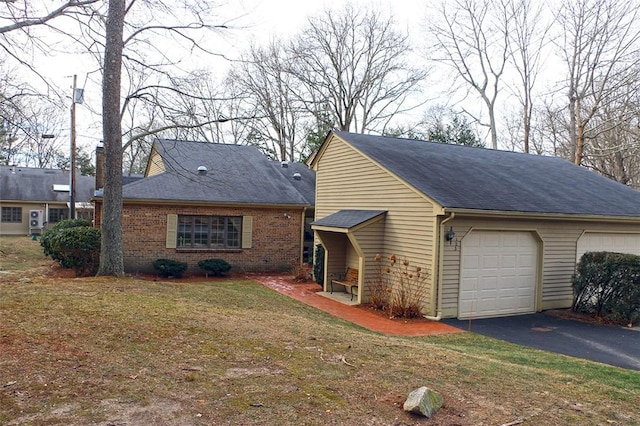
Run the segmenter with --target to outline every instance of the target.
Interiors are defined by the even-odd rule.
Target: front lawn
[[[100,278],[51,278],[37,274],[20,281],[21,273],[0,279],[0,424],[17,425],[280,425],[284,424],[327,425],[489,425],[640,424],[640,373],[525,348],[468,333],[422,338],[401,338],[380,336],[297,302],[249,280],[220,279],[198,282]],[[400,408],[409,391],[425,384],[444,394],[445,407],[427,421],[404,413]]]

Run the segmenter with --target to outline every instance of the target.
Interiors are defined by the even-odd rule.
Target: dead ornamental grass
[[[0,424],[19,425],[63,424],[68,425],[251,425],[303,424],[308,425],[499,425],[512,422],[530,425],[592,424],[640,425],[640,373],[524,348],[467,333],[427,338],[394,338],[372,333],[299,303],[250,281],[173,282],[102,278],[78,279],[53,279],[36,276],[29,282],[20,282],[16,274],[13,281],[0,281]],[[428,421],[404,413],[400,408],[408,392],[424,384],[444,393],[445,407]]]

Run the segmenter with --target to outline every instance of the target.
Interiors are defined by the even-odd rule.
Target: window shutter
[[[252,234],[253,216],[243,216],[242,231],[242,248],[244,249],[252,247]]]
[[[178,214],[169,214],[167,216],[166,239],[166,248],[176,248],[177,244],[177,230]]]

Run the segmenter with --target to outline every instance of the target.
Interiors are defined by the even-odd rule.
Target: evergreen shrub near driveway
[[[578,264],[576,273],[573,278],[574,300],[572,309],[576,312],[589,313],[616,323],[625,324],[632,324],[640,321],[640,256],[628,254],[609,252],[587,252],[581,258]]]
[[[49,230],[45,231],[40,241],[42,247],[45,255],[60,263],[64,268],[73,268],[77,276],[85,276],[94,274],[97,270],[99,264],[99,260],[101,240],[101,233],[99,229],[92,227],[90,221],[79,219],[69,219],[58,222]]]

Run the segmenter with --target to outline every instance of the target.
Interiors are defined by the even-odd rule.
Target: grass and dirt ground
[[[0,424],[7,425],[326,425],[629,425],[640,424],[640,373],[518,346],[468,333],[416,338],[388,337],[373,333],[302,304],[242,277],[219,279],[155,280],[131,278],[75,278],[43,257],[38,243],[25,238],[0,238]],[[429,420],[405,413],[401,407],[409,391],[424,385],[443,393],[445,406]]]

